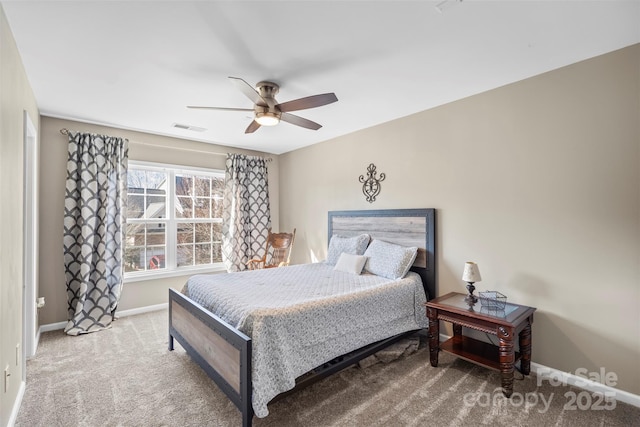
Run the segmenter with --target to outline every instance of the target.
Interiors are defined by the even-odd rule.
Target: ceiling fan
[[[199,106],[187,106],[187,108],[232,111],[239,111],[254,112],[254,119],[246,129],[244,133],[252,133],[262,126],[272,126],[278,124],[281,120],[295,125],[314,130],[321,129],[321,125],[310,120],[291,114],[289,112],[318,107],[338,101],[335,93],[328,93],[315,95],[281,103],[276,102],[275,96],[279,90],[279,86],[272,82],[262,81],[257,84],[255,89],[243,79],[235,77],[229,77],[230,81],[246,96],[254,103],[254,109]]]

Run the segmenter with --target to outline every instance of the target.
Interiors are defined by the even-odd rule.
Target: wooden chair
[[[295,237],[296,230],[295,227],[292,233],[272,233],[270,228],[268,231],[268,235],[266,243],[265,252],[262,258],[255,258],[247,262],[247,266],[252,270],[257,269],[281,267],[289,265],[291,251]]]

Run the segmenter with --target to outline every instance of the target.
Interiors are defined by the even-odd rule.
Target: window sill
[[[214,267],[201,268],[167,270],[159,272],[155,272],[133,273],[125,274],[124,281],[125,284],[167,278],[185,276],[190,276],[198,274],[219,273],[226,272],[226,268],[222,266],[218,266]]]

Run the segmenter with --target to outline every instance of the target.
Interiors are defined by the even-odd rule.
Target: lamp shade
[[[474,262],[466,262],[464,268],[463,274],[462,276],[462,280],[469,283],[473,283],[480,282],[482,279],[479,270],[478,265]]]

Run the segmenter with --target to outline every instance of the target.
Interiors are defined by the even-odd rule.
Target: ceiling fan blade
[[[207,109],[211,110],[232,111],[236,111],[251,112],[255,111],[253,109],[241,108],[234,108],[220,107],[200,106],[187,106],[187,108],[196,109]]]
[[[268,105],[267,103],[253,87],[241,78],[233,77],[229,77],[230,81],[246,96],[255,104],[264,105]]]
[[[262,126],[257,122],[254,120],[253,120],[246,129],[245,132],[245,134],[254,132],[259,128]]]
[[[323,94],[317,95],[307,97],[285,102],[277,106],[283,112],[295,111],[300,110],[318,107],[335,102],[338,100],[334,93],[327,93]]]
[[[314,130],[320,129],[323,126],[313,121],[291,114],[287,113],[281,113],[281,120],[295,125]]]

